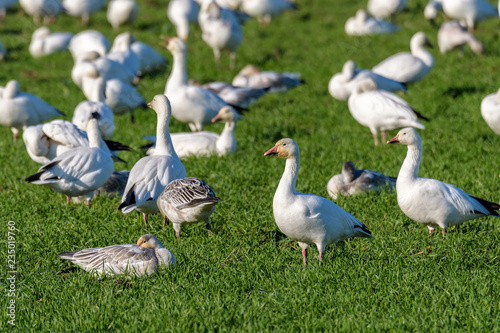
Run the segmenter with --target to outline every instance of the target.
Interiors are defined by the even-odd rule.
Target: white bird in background
[[[132,24],[138,16],[139,10],[139,6],[135,0],[110,0],[107,10],[107,19],[108,21],[114,29],[118,29],[121,26],[127,24]]]
[[[23,9],[29,16],[33,16],[34,22],[37,26],[40,23],[41,17],[44,17],[44,23],[53,23],[57,19],[58,15],[64,12],[63,4],[58,0],[19,0],[19,4]]]
[[[460,49],[460,54],[463,55],[464,51],[464,45],[467,44],[469,45],[473,52],[479,55],[483,54],[484,50],[483,44],[473,35],[470,33],[456,21],[445,21],[441,26],[438,32],[438,43],[440,52],[444,54],[448,51],[458,48]]]
[[[131,51],[135,53],[140,63],[140,70],[141,74],[151,73],[158,69],[165,67],[166,63],[166,59],[158,52],[150,46],[140,41],[136,40],[131,46]]]
[[[108,40],[102,33],[95,30],[85,30],[78,33],[72,38],[68,47],[72,56],[75,61],[82,54],[88,53],[94,51],[98,53],[101,57],[105,57],[109,49],[110,45]]]
[[[375,17],[381,19],[387,18],[391,18],[397,13],[402,11],[406,8],[407,0],[369,0],[367,6],[368,12]]]
[[[88,124],[87,132],[89,143],[89,147],[80,147],[71,149],[54,158],[48,163],[42,166],[37,173],[26,178],[26,181],[38,185],[44,185],[50,188],[56,192],[66,194],[68,204],[71,197],[86,196],[86,204],[90,207],[91,201],[94,195],[94,190],[102,186],[109,178],[113,172],[114,168],[114,163],[110,153],[100,148],[100,137],[97,123],[97,119],[92,119]]]
[[[432,47],[424,32],[418,32],[411,38],[410,45],[411,53],[405,52],[398,53],[389,57],[377,65],[372,68],[373,72],[402,83],[409,84],[422,80],[430,71],[434,65],[434,57],[426,50],[424,46]]]
[[[484,119],[488,125],[496,134],[500,135],[500,88],[496,93],[490,94],[483,99],[481,103],[481,113]]]
[[[377,86],[378,89],[393,92],[402,91],[407,93],[407,88],[403,83],[395,81],[374,73],[370,70],[362,69],[357,67],[354,61],[349,60],[344,64],[342,72],[334,74],[329,82],[328,89],[333,98],[343,101],[347,101],[355,88],[361,81],[368,78],[373,80]]]
[[[354,36],[370,35],[381,34],[390,34],[399,31],[399,27],[389,22],[376,18],[370,17],[364,9],[359,9],[354,17],[350,17],[346,22],[344,28],[347,35]]]
[[[16,142],[20,130],[32,125],[36,125],[58,116],[64,116],[64,114],[54,107],[38,97],[29,93],[21,92],[19,83],[15,80],[9,80],[3,90],[0,100],[0,125],[10,127],[13,133],[14,142]]]
[[[138,239],[137,244],[115,245],[99,248],[91,248],[75,251],[59,253],[58,255],[61,259],[70,261],[85,270],[99,277],[120,274],[126,274],[140,277],[144,275],[150,275],[161,269],[170,268],[174,268],[176,264],[175,256],[152,234],[145,234]]]
[[[177,155],[172,145],[169,129],[169,121],[171,113],[171,108],[168,99],[165,95],[156,95],[148,105],[157,113],[158,120],[157,125],[157,139],[155,153],[151,156],[147,156],[142,158],[135,164],[130,173],[126,188],[123,195],[119,208],[124,213],[129,213],[136,209],[142,213],[146,227],[148,227],[148,214],[156,214],[159,210],[156,202],[163,189],[173,180],[186,177],[186,171],[184,166]]]
[[[238,107],[242,109],[247,109],[259,99],[267,93],[267,89],[254,88],[240,87],[236,87],[229,83],[220,81],[213,82],[209,82],[200,86],[204,88],[214,92],[223,100],[227,103]],[[190,84],[193,84],[191,80],[190,79]]]
[[[189,27],[190,23],[198,23],[198,17],[199,9],[198,5],[195,1],[191,0],[170,0],[167,10],[167,16],[170,21],[176,28],[177,37],[181,38],[182,40],[187,41],[189,34],[190,29]]]
[[[469,33],[474,33],[474,28],[476,23],[489,18],[498,17],[498,10],[486,0],[443,0],[443,10],[447,17],[461,21],[463,20],[467,25]]]
[[[433,179],[419,177],[418,173],[423,150],[421,138],[414,128],[404,128],[392,139],[386,143],[398,143],[408,146],[408,152],[397,178],[396,187],[397,197],[399,206],[405,215],[417,222],[427,225],[430,234],[438,225],[441,229],[444,237],[449,226],[458,225],[469,220],[485,216],[499,216],[498,212],[500,205],[477,198],[452,185]]]
[[[113,44],[109,52],[106,56],[107,58],[115,61],[123,65],[129,69],[137,75],[141,75],[140,70],[141,64],[139,59],[137,55],[132,51],[131,47],[135,40],[134,36],[129,32],[125,32],[116,36],[113,42]]]
[[[426,127],[418,121],[418,118],[429,120],[416,111],[405,101],[396,95],[390,92],[382,90],[378,90],[375,83],[370,79],[365,79],[359,83],[351,95],[348,101],[348,106],[352,116],[359,123],[364,126],[369,128],[373,136],[375,145],[378,146],[378,130],[382,131],[382,138],[385,143],[386,140],[386,131],[409,126],[423,129]]]
[[[270,92],[285,92],[304,83],[304,81],[300,79],[300,73],[293,73],[285,72],[281,73],[270,71],[261,71],[257,66],[248,64],[233,78],[232,85],[239,87],[266,89]]]
[[[61,32],[51,33],[50,29],[46,27],[41,27],[36,30],[33,33],[29,49],[30,54],[35,58],[46,56],[56,52],[59,52],[67,50],[70,41],[74,34],[67,32]]]
[[[326,246],[353,237],[372,238],[371,233],[363,223],[331,201],[317,195],[301,193],[296,191],[296,183],[298,175],[300,155],[298,145],[294,140],[286,138],[277,142],[275,146],[266,152],[263,156],[275,156],[286,159],[285,169],[273,199],[273,215],[279,229],[288,237],[297,240],[302,250],[304,266],[307,262],[307,250],[308,244],[314,244],[318,247],[320,263],[323,258]]]
[[[158,198],[157,203],[160,211],[164,218],[164,225],[171,221],[178,240],[180,239],[181,224],[189,224],[203,221],[210,236],[210,231],[209,227],[210,221],[210,215],[214,212],[216,204],[222,200],[217,197],[212,189],[202,180],[198,178],[186,177],[186,178],[174,180],[167,185]]]
[[[285,0],[241,0],[241,10],[245,13],[253,17],[257,17],[260,23],[267,24],[271,23],[271,17],[278,15],[286,11],[291,10],[296,10],[297,6],[293,2]]]
[[[89,26],[89,16],[103,8],[107,0],[63,0],[64,9],[67,14],[71,16],[80,17],[82,25]]]
[[[424,9],[424,17],[428,20],[434,25],[435,24],[435,20],[440,12],[442,12],[443,8],[443,1],[441,0],[430,0]]]

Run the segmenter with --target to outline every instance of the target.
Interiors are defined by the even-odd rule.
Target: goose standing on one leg
[[[295,187],[299,170],[299,147],[294,140],[286,138],[277,142],[275,146],[266,152],[263,156],[275,156],[287,159],[285,169],[273,199],[273,214],[278,227],[285,235],[298,241],[302,251],[304,266],[307,262],[307,250],[308,244],[315,244],[319,252],[319,259],[321,263],[326,246],[352,237],[372,238],[371,233],[363,223],[331,201],[316,195],[297,192]]]
[[[392,139],[386,143],[398,143],[408,146],[408,152],[398,175],[396,183],[397,198],[399,206],[405,215],[417,222],[427,225],[430,234],[434,231],[436,226],[441,227],[443,236],[445,236],[447,227],[460,224],[469,220],[484,216],[499,216],[498,212],[500,205],[477,198],[452,185],[433,179],[419,177],[418,173],[423,150],[421,138],[414,128],[404,128]]]

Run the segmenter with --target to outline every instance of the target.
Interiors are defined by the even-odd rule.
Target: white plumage
[[[74,34],[67,32],[61,32],[51,33],[50,29],[46,27],[41,27],[36,30],[33,33],[29,49],[31,55],[36,58],[45,56],[53,53],[67,50],[70,41]]]
[[[141,74],[153,72],[157,69],[165,67],[166,63],[166,59],[158,52],[150,46],[140,41],[136,40],[131,46],[131,51],[135,53],[140,63],[140,70]]]
[[[347,35],[354,36],[370,35],[381,34],[390,34],[399,31],[399,27],[389,22],[380,19],[374,18],[369,16],[365,10],[359,9],[354,17],[350,17],[346,22],[344,28]]]
[[[296,10],[297,8],[293,2],[285,0],[241,0],[241,8],[243,12],[253,17],[257,17],[262,23],[270,23],[271,17],[278,15],[286,11],[291,10]]]
[[[58,0],[19,0],[19,4],[28,15],[33,16],[35,24],[39,24],[41,17],[44,17],[44,23],[54,22],[57,18],[59,14],[63,13],[64,9],[62,3]]]
[[[63,0],[64,9],[67,14],[71,16],[80,17],[83,25],[88,26],[89,22],[90,15],[98,11],[103,8],[107,0]]]
[[[243,109],[247,109],[259,99],[267,93],[267,89],[254,88],[240,87],[236,87],[229,83],[220,81],[216,81],[200,85],[204,88],[212,91],[228,104],[236,106]]]
[[[472,51],[480,56],[484,52],[484,48],[482,43],[473,35],[465,30],[457,21],[445,21],[441,26],[438,32],[438,43],[440,52],[444,54],[448,51],[459,48],[462,55],[463,53],[464,45],[467,44],[471,47]]]
[[[488,125],[496,134],[500,135],[500,89],[496,93],[490,94],[483,99],[481,103],[481,113],[484,119]]]
[[[377,18],[389,18],[396,14],[396,13],[400,12],[404,10],[406,6],[407,0],[369,0],[367,6],[368,12]]]
[[[94,51],[98,53],[102,58],[106,55],[110,46],[109,42],[105,36],[100,32],[93,30],[84,30],[84,31],[77,33],[71,40],[68,47],[72,55],[74,60],[75,60],[82,54]]]
[[[107,12],[107,19],[110,24],[116,29],[125,24],[130,24],[134,22],[138,15],[139,11],[139,6],[135,0],[111,0],[108,5]]]
[[[270,92],[285,92],[304,83],[300,78],[300,73],[292,73],[286,72],[280,73],[272,71],[261,71],[256,65],[246,65],[233,79],[232,84],[237,87],[242,87],[266,89]]]
[[[442,5],[444,13],[450,18],[465,22],[468,26],[469,32],[474,33],[474,28],[476,23],[483,20],[494,17],[498,17],[498,10],[486,0],[443,0]]]
[[[181,38],[182,40],[187,41],[189,34],[190,29],[189,28],[190,23],[198,23],[198,18],[199,8],[196,2],[192,0],[170,0],[167,10],[167,14],[168,18],[176,27],[177,37]]]

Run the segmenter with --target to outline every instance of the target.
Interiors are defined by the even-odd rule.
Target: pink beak
[[[218,114],[212,118],[211,121],[213,123],[217,122],[222,120],[221,116]]]
[[[152,101],[148,103],[147,106],[150,108],[152,108]]]
[[[387,144],[399,143],[399,138],[397,134],[395,137],[387,141]]]
[[[263,154],[265,155],[263,156],[273,156],[278,154],[278,150],[277,152],[278,146],[275,146],[269,150]]]

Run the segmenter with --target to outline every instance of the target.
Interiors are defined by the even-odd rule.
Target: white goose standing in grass
[[[370,17],[364,9],[359,9],[354,17],[350,17],[346,22],[344,28],[347,35],[354,36],[372,35],[381,34],[390,34],[399,31],[399,27],[389,22],[376,18]]]
[[[285,169],[273,199],[273,213],[277,226],[285,235],[298,241],[302,251],[304,266],[307,262],[307,250],[308,244],[315,244],[319,252],[319,259],[321,263],[326,246],[353,237],[372,238],[371,233],[363,223],[331,201],[317,195],[300,193],[296,191],[296,183],[299,170],[300,153],[298,145],[294,140],[287,138],[277,142],[275,146],[266,152],[263,156],[275,156],[287,159]]]
[[[138,3],[134,0],[110,0],[107,10],[107,14],[106,16],[108,21],[114,29],[118,29],[121,26],[125,24],[132,24],[138,16],[139,10]]]
[[[57,19],[58,15],[64,12],[63,4],[58,0],[19,0],[19,4],[23,9],[29,16],[33,16],[34,22],[37,26],[40,23],[41,17],[44,17],[44,23],[53,23]]]
[[[75,251],[59,253],[58,255],[61,259],[70,261],[85,270],[99,277],[120,274],[126,274],[138,276],[150,275],[159,270],[167,267],[174,268],[176,264],[176,259],[172,252],[165,248],[163,244],[152,234],[145,234],[140,237],[136,244],[114,245],[97,248],[91,248]]]
[[[285,72],[281,73],[272,71],[261,71],[257,66],[249,64],[244,67],[233,79],[232,84],[237,87],[242,87],[266,89],[270,92],[285,92],[304,83],[304,81],[300,79],[300,73],[295,73]]]
[[[158,198],[157,203],[161,213],[164,217],[164,225],[171,221],[176,234],[177,239],[180,239],[181,224],[188,224],[203,221],[210,236],[210,231],[209,227],[210,221],[210,215],[215,211],[215,206],[221,199],[217,197],[212,189],[202,179],[191,177],[174,180],[167,185]]]
[[[67,50],[70,41],[74,34],[67,32],[60,32],[52,33],[48,27],[41,27],[33,32],[31,42],[29,47],[29,51],[32,56],[36,58],[46,56],[56,52],[59,52]]]
[[[102,58],[106,55],[108,51],[110,46],[109,42],[105,36],[101,32],[94,30],[85,30],[76,34],[71,40],[68,47],[73,58],[75,60],[82,54],[94,51],[98,53]]]
[[[106,56],[106,58],[113,60],[123,65],[129,69],[137,75],[141,74],[140,70],[141,64],[139,59],[137,55],[132,51],[131,47],[135,41],[134,36],[129,32],[125,32],[116,36],[114,40],[111,48],[109,52]]]
[[[494,17],[498,18],[498,9],[486,0],[443,0],[442,3],[443,11],[447,17],[461,21],[465,21],[468,27],[469,33],[474,33],[475,24],[480,21]]]
[[[65,12],[69,15],[76,17],[80,17],[82,25],[88,26],[89,24],[90,15],[100,10],[105,4],[108,0],[63,0],[63,4]]]
[[[38,185],[44,185],[57,192],[66,194],[68,204],[71,197],[86,196],[86,204],[90,207],[91,201],[94,195],[94,190],[102,186],[109,178],[113,172],[114,168],[114,163],[110,153],[100,148],[100,139],[97,119],[92,119],[88,124],[87,132],[89,144],[88,147],[73,148],[56,157],[46,164],[41,167],[37,173],[26,178],[26,181]]]
[[[380,19],[389,18],[393,17],[395,14],[404,10],[407,4],[407,0],[369,0],[367,6],[368,11],[375,17]]]
[[[202,131],[205,124],[209,124],[221,108],[229,105],[221,99],[221,98],[211,91],[197,86],[188,85],[186,63],[187,50],[186,45],[180,38],[167,38],[167,49],[173,54],[173,60],[172,71],[167,81],[164,94],[169,98],[172,106],[172,114],[174,118],[182,122],[187,122],[192,131]]]
[[[432,46],[426,36],[423,32],[418,32],[411,38],[410,45],[411,53],[405,52],[398,53],[389,57],[377,65],[372,68],[373,72],[375,73],[402,83],[409,84],[422,80],[430,71],[434,65],[434,57],[426,50],[424,46]]]
[[[467,31],[456,21],[445,21],[441,26],[438,32],[438,43],[440,51],[443,54],[451,50],[458,48],[460,49],[460,55],[463,55],[464,51],[464,45],[467,44],[469,45],[473,52],[479,55],[483,54],[484,50],[483,44],[473,35]]]
[[[425,129],[425,126],[418,121],[418,118],[429,120],[417,112],[405,101],[396,95],[390,92],[382,90],[378,90],[376,84],[370,79],[365,79],[359,83],[351,95],[348,102],[348,106],[352,116],[360,124],[369,128],[373,136],[375,145],[378,146],[378,130],[382,131],[382,138],[384,143],[386,140],[386,131],[409,126]]]
[[[198,23],[198,18],[199,8],[197,3],[193,0],[170,0],[167,10],[167,16],[170,21],[176,28],[177,37],[181,38],[182,40],[187,41],[189,35],[190,29],[189,25],[192,23]]]
[[[496,134],[500,135],[500,88],[496,93],[490,94],[483,99],[481,103],[481,113],[485,121],[488,125]]]
[[[241,10],[245,13],[253,17],[257,17],[260,23],[269,24],[271,21],[271,17],[278,15],[286,11],[291,10],[296,10],[297,8],[294,2],[286,0],[241,0]]]
[[[404,128],[392,139],[386,143],[398,143],[408,146],[408,152],[398,176],[396,184],[397,197],[399,206],[405,215],[417,222],[427,225],[430,234],[438,225],[441,229],[444,237],[448,227],[460,224],[466,221],[484,216],[499,216],[498,212],[500,205],[477,198],[452,185],[433,179],[419,177],[418,173],[423,150],[421,138],[414,128]]]
[[[357,67],[354,61],[349,60],[344,64],[342,72],[334,74],[329,82],[328,89],[333,98],[343,101],[348,101],[348,100],[356,86],[363,80],[369,78],[373,80],[377,86],[378,89],[393,92],[401,91],[406,92],[407,90],[405,84],[395,81],[374,73],[370,70],[362,69]]]
[[[172,180],[186,177],[186,171],[184,166],[177,155],[172,144],[169,131],[169,121],[171,113],[171,109],[169,101],[167,97],[163,95],[156,95],[148,105],[157,113],[157,137],[156,148],[153,155],[144,157],[137,162],[131,170],[119,209],[124,213],[128,213],[137,210],[143,214],[144,221],[147,229],[148,214],[156,214],[159,210],[156,201],[163,190]]]

